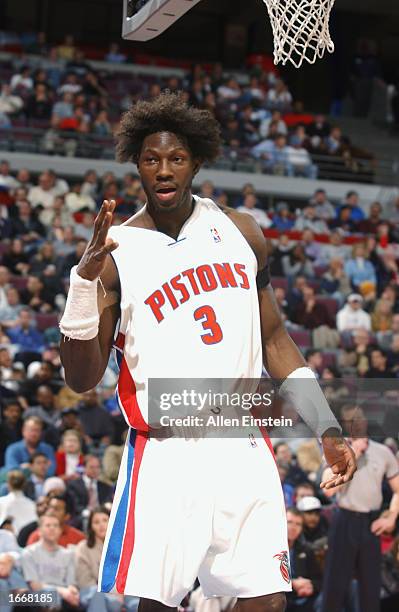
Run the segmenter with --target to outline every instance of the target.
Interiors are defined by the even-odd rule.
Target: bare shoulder
[[[266,239],[261,228],[252,216],[244,212],[240,212],[230,207],[219,205],[219,208],[230,218],[240,231],[252,249],[258,262],[258,271],[264,268],[267,260],[268,250]]]

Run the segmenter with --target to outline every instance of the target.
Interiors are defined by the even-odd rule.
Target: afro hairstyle
[[[213,115],[208,111],[189,106],[181,93],[173,93],[166,91],[150,101],[139,101],[123,114],[116,135],[116,157],[119,162],[131,161],[137,163],[142,147],[143,142],[146,137],[157,132],[170,132],[175,134],[189,149],[193,158],[198,159],[201,163],[214,161],[219,155],[221,143],[220,125]]]

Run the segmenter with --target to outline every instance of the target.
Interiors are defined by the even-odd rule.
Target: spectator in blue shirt
[[[42,453],[49,459],[50,463],[47,472],[47,477],[55,475],[55,457],[53,448],[48,444],[41,441],[43,426],[42,420],[35,416],[26,418],[22,430],[22,440],[14,443],[7,447],[5,455],[5,470],[20,469],[29,469],[31,464],[31,458],[33,454]]]
[[[11,612],[14,608],[12,603],[7,603],[7,600],[11,600],[9,594],[12,593],[15,595],[21,590],[28,591],[28,585],[19,570],[15,566],[16,560],[14,556],[8,552],[4,552],[0,554],[0,591],[2,598],[1,610],[4,612]]]
[[[289,464],[284,461],[277,459],[277,466],[282,486],[285,504],[286,508],[290,508],[294,503],[294,496],[295,490],[294,486],[287,482],[286,481],[289,469]]]
[[[351,209],[351,213],[350,220],[356,223],[365,220],[365,213],[359,205],[359,194],[355,191],[349,191],[346,195],[345,200],[342,205],[337,208],[337,217],[339,217],[340,211],[343,206],[349,206]]]
[[[18,345],[19,352],[30,352],[41,353],[44,349],[45,344],[43,335],[34,326],[31,313],[29,309],[25,308],[21,310],[19,317],[20,319],[20,325],[8,330],[8,335],[12,343]]]
[[[359,290],[362,283],[369,282],[375,285],[377,281],[375,269],[372,263],[366,259],[366,249],[364,244],[358,243],[353,247],[352,258],[345,262],[344,269],[354,289]]]
[[[276,212],[273,216],[273,228],[274,228],[281,232],[288,231],[292,229],[296,221],[290,216],[290,212],[288,204],[285,202],[281,202],[277,204]]]

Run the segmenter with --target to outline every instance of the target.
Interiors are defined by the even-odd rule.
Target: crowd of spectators
[[[96,593],[98,565],[127,429],[114,395],[118,372],[112,358],[99,387],[79,396],[65,385],[59,353],[58,321],[64,307],[70,268],[78,262],[91,235],[95,214],[104,198],[117,200],[115,223],[120,223],[143,205],[145,197],[138,177],[127,173],[121,182],[110,172],[100,177],[93,169],[74,182],[47,169],[36,177],[25,168],[14,174],[5,160],[0,163],[0,221],[1,239],[0,284],[0,391],[1,395],[0,476],[0,588],[50,590],[63,609],[116,610],[137,608],[137,599]],[[236,196],[223,192],[206,180],[198,193],[255,216],[268,237],[270,266],[276,297],[289,333],[304,350],[308,364],[321,380],[335,413],[349,409],[354,400],[350,377],[377,385],[380,379],[395,381],[399,374],[399,286],[398,253],[399,204],[388,214],[378,202],[364,208],[356,192],[349,192],[343,202],[330,202],[325,192],[319,188],[301,210],[281,201],[269,209],[249,183]],[[322,469],[321,452],[297,421],[294,430],[297,438],[278,442],[276,454],[287,505],[291,564],[294,569],[294,591],[287,610],[319,610],[331,501],[322,496],[319,487]],[[398,449],[397,391],[390,386],[369,403],[374,411],[384,392],[385,416],[380,411],[371,424],[381,442],[388,434],[396,438],[385,442],[395,455]],[[384,597],[396,598],[399,591],[398,543],[391,535],[381,542],[390,551],[383,557]],[[358,609],[352,601],[362,586],[354,582],[348,595],[347,612]],[[198,601],[205,605],[197,589],[184,608]]]
[[[100,70],[85,60],[84,54],[75,43],[72,36],[67,36],[62,45],[50,47],[43,40],[33,49],[40,55],[17,58],[11,63],[0,65],[2,84],[0,96],[0,128],[4,131],[13,127],[41,128],[41,135],[30,142],[27,134],[18,147],[30,146],[44,153],[96,157],[112,154],[112,135],[114,126],[121,113],[138,99],[155,97],[166,88],[172,91],[181,90],[189,103],[211,111],[221,123],[224,148],[221,160],[231,168],[251,170],[279,175],[317,178],[321,168],[332,171],[335,177],[347,173],[368,180],[373,173],[374,163],[373,154],[354,145],[337,125],[330,124],[326,117],[305,112],[300,101],[295,100],[285,83],[275,70],[267,71],[256,65],[241,79],[225,75],[221,63],[205,69],[197,64],[183,77],[162,77],[134,75],[128,72],[114,73],[117,64],[126,63],[127,57],[114,42],[104,56],[104,60],[115,66],[112,71]]]

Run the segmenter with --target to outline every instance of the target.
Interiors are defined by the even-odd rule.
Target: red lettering
[[[188,291],[184,283],[180,282],[179,281],[179,280],[181,276],[180,274],[171,279],[170,283],[173,288],[174,289],[181,292],[182,296],[181,301],[180,299],[180,304],[182,304],[188,300],[190,296]]]
[[[224,289],[229,286],[233,287],[237,287],[237,282],[234,276],[234,274],[229,263],[222,263],[224,264],[215,263],[214,266],[221,285]]]
[[[164,283],[162,286],[169,301],[173,309],[176,309],[179,305],[168,283]]]
[[[145,300],[145,304],[149,305],[152,311],[158,322],[160,322],[165,318],[161,312],[161,308],[165,303],[165,298],[160,290],[157,290],[152,294]]]
[[[241,287],[245,289],[249,289],[250,287],[247,275],[244,271],[245,269],[245,265],[243,264],[234,264],[234,268],[238,275],[243,279],[243,283],[240,284],[240,288]]]
[[[214,290],[217,288],[217,281],[213,272],[212,268],[208,265],[203,265],[195,269],[202,288],[206,292]]]
[[[186,276],[188,278],[192,288],[195,295],[199,295],[200,291],[194,277],[194,269],[192,268],[182,272],[182,276]]]

